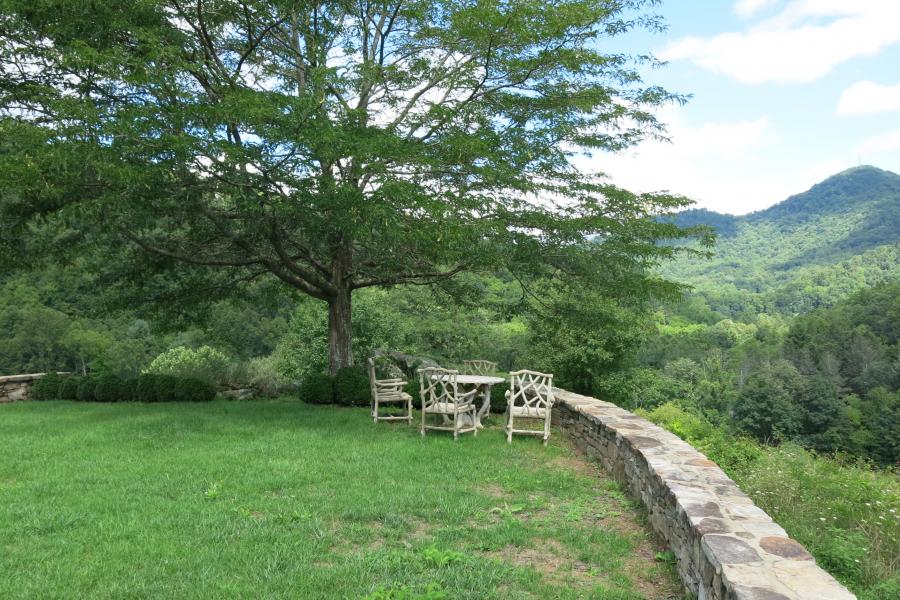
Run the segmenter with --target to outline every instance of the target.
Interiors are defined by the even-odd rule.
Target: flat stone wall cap
[[[784,558],[788,558],[792,560],[813,560],[812,555],[800,544],[794,540],[786,537],[774,536],[767,536],[760,539],[759,543],[761,548],[767,552]]]
[[[785,560],[772,565],[771,569],[778,581],[792,592],[795,598],[802,600],[818,600],[822,599],[835,600],[852,600],[856,598],[849,590],[834,579],[818,566],[811,562]]]
[[[735,590],[735,595],[738,600],[793,600],[792,598],[783,594],[765,588],[755,587],[740,587]]]
[[[746,542],[734,536],[717,534],[704,535],[700,542],[706,551],[706,555],[715,566],[733,564],[760,563],[762,558],[756,550]]]
[[[0,376],[0,384],[7,383],[14,383],[32,381],[43,377],[46,373],[34,373],[30,374],[25,374],[4,376]]]

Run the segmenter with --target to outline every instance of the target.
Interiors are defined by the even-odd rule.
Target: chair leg
[[[373,414],[372,414],[374,422],[376,422],[377,424],[378,418],[378,403],[377,399],[376,399],[373,406]]]
[[[413,418],[412,407],[412,402],[410,399],[407,403],[407,417],[408,423],[412,423]]]
[[[423,438],[426,434],[425,423],[426,413],[423,406],[421,417],[421,426],[420,433]]]
[[[511,413],[512,412],[510,412],[507,424],[507,443],[511,443],[512,438],[513,422],[513,417]]]
[[[459,418],[459,414],[454,412],[453,417],[453,434],[454,440],[458,440]]]
[[[548,443],[550,432],[549,433],[550,419],[549,410],[545,419],[543,444],[546,446]]]
[[[473,431],[473,437],[477,437],[478,430],[477,421],[476,423],[477,414],[477,410],[473,409],[471,413],[472,417]]]

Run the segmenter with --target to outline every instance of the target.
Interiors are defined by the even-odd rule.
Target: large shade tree
[[[608,40],[638,27],[659,28],[658,19],[643,12],[655,3],[636,0],[157,0],[0,0],[0,250],[5,269],[90,248],[96,264],[136,264],[146,283],[164,272],[170,285],[231,284],[268,276],[329,304],[330,370],[351,364],[351,292],[364,287],[435,283],[466,269],[508,269],[525,283],[536,277],[592,277],[623,296],[640,297],[658,283],[646,276],[646,267],[675,250],[657,240],[684,234],[655,217],[685,202],[670,195],[632,195],[577,165],[579,155],[620,151],[647,137],[663,134],[652,109],[683,98],[641,82],[636,64],[651,57],[630,57],[603,49]]]

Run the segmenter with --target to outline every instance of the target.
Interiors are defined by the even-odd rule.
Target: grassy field
[[[453,442],[451,436],[433,433],[423,440],[412,426],[371,423],[366,410],[310,406],[288,401],[197,404],[95,404],[55,402],[0,405],[0,598],[40,597],[143,598],[215,598],[230,597],[357,598],[573,598],[616,599],[681,597],[679,585],[661,547],[649,539],[640,513],[594,465],[577,456],[562,436],[555,435],[546,449],[537,438],[518,438],[509,446],[497,428]]]

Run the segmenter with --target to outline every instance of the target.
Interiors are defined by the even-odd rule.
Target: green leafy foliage
[[[124,380],[113,374],[103,374],[97,376],[94,394],[97,402],[117,402],[130,401],[132,394],[130,382]]]
[[[297,6],[269,0],[223,0],[186,8],[129,0],[115,11],[89,9],[67,0],[49,0],[38,5],[9,3],[3,33],[12,42],[0,48],[0,60],[22,67],[9,70],[0,104],[0,268],[23,268],[49,258],[76,256],[112,282],[107,293],[132,300],[154,299],[178,314],[188,300],[208,301],[209,293],[241,295],[240,282],[270,277],[331,307],[330,372],[350,364],[352,294],[355,290],[408,283],[433,284],[467,270],[509,270],[525,282],[560,273],[590,281],[606,280],[626,298],[654,282],[646,267],[675,254],[674,246],[655,242],[683,237],[686,232],[656,218],[690,202],[674,195],[631,194],[573,162],[581,152],[616,152],[663,133],[654,109],[686,98],[640,80],[645,56],[606,54],[596,40],[661,26],[658,17],[641,14],[651,3],[565,0],[547,12],[527,0],[498,3],[439,2],[372,6],[361,12],[344,2]],[[266,337],[250,324],[219,338],[238,348],[241,336]],[[370,37],[371,22],[391,23],[390,34]],[[565,197],[565,208],[536,199],[548,196]],[[452,88],[437,105],[431,92]]]
[[[97,381],[97,376],[89,375],[78,378],[78,383],[76,395],[76,400],[83,402],[92,402],[97,400],[95,393]]]
[[[64,400],[77,400],[78,389],[80,381],[80,378],[74,377],[64,377],[60,383],[58,389],[58,398]]]
[[[174,385],[174,397],[175,401],[184,402],[209,402],[215,399],[217,391],[214,385],[204,380],[193,378],[178,378]]]
[[[365,369],[361,367],[346,367],[338,370],[334,378],[334,385],[335,401],[339,404],[350,406],[368,406],[371,401],[371,396],[370,381]]]
[[[170,402],[178,400],[178,387],[180,382],[180,378],[174,375],[160,374],[156,374],[154,381],[154,398],[156,402]]]
[[[334,402],[335,395],[334,386],[334,378],[326,373],[314,373],[307,376],[301,383],[299,389],[299,399],[303,402],[310,404],[330,404]]]
[[[220,381],[224,379],[227,371],[229,360],[225,354],[209,346],[205,346],[195,349],[179,346],[168,350],[155,358],[143,372],[150,373],[177,376],[175,377],[202,379],[211,383]]]
[[[50,400],[59,398],[59,389],[63,378],[56,373],[51,372],[38,379],[32,384],[31,391],[32,398],[36,400]]]
[[[160,376],[153,374],[142,374],[135,380],[134,398],[138,401],[148,403],[156,402],[157,398],[156,394],[157,382]]]

